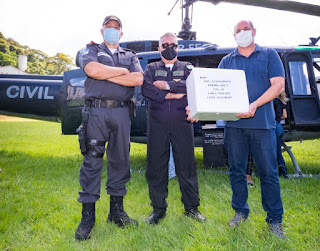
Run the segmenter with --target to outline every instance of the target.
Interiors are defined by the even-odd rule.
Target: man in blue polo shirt
[[[232,201],[232,206],[236,213],[232,220],[229,222],[229,226],[238,227],[240,222],[245,221],[249,214],[249,205],[247,204],[248,192],[246,177],[246,167],[250,151],[254,158],[257,167],[261,182],[262,205],[267,214],[266,220],[269,225],[272,232],[281,238],[285,237],[283,233],[281,224],[283,211],[277,167],[275,125],[275,121],[272,100],[284,91],[284,71],[283,66],[277,52],[273,49],[267,48],[263,48],[253,42],[256,32],[251,21],[243,20],[236,24],[234,31],[234,36],[238,46],[235,50],[223,58],[218,67],[220,68],[245,70],[249,100],[249,111],[245,113],[240,113],[236,116],[241,119],[234,121],[228,121],[225,126],[225,144],[228,154],[230,179],[233,192]]]

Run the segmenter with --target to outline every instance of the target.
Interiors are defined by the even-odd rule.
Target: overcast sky
[[[82,48],[91,41],[102,42],[100,30],[104,17],[111,14],[116,15],[122,20],[124,36],[121,41],[158,39],[164,33],[168,31],[178,33],[181,29],[181,10],[178,3],[169,17],[167,14],[177,0],[94,0],[90,1],[78,0],[1,0],[0,30],[6,38],[12,38],[22,45],[27,45],[31,48],[38,49],[51,56],[59,52],[66,53],[74,58],[78,50]],[[256,43],[265,46],[289,46],[309,43],[309,37],[320,37],[320,17],[256,7],[223,3],[216,5],[204,2],[197,2],[194,4],[192,30],[197,32],[197,39],[214,43],[220,46],[236,46],[232,34],[235,23],[242,19],[250,19],[257,29]],[[320,4],[320,0],[310,0],[306,2]]]

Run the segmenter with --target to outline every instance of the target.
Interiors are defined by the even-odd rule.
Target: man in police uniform
[[[148,64],[145,73],[145,78],[142,87],[142,93],[148,100],[148,124],[147,157],[146,176],[149,186],[149,194],[153,211],[150,216],[146,218],[146,222],[152,224],[157,224],[159,220],[165,217],[167,204],[166,199],[168,195],[168,164],[170,148],[170,141],[172,145],[177,177],[179,182],[182,195],[181,199],[184,204],[186,215],[195,218],[200,221],[204,221],[207,219],[197,210],[200,203],[198,188],[197,172],[194,155],[194,149],[193,126],[187,119],[185,108],[187,106],[186,85],[186,80],[193,66],[188,62],[182,62],[177,60],[177,37],[171,33],[166,33],[160,38],[158,51],[161,53],[161,61]]]
[[[280,57],[274,49],[261,47],[254,42],[256,31],[251,21],[247,20],[242,20],[237,23],[234,29],[234,36],[238,46],[235,50],[223,58],[219,64],[219,68],[228,69],[237,69],[245,71],[249,100],[250,104],[248,112],[236,114],[239,120],[235,121],[228,121],[225,126],[225,133],[224,142],[228,154],[230,179],[233,193],[232,198],[232,206],[236,214],[229,223],[229,227],[238,227],[240,223],[246,220],[249,215],[249,206],[247,202],[248,196],[248,190],[246,176],[246,168],[249,152],[253,157],[259,174],[261,185],[261,193],[263,209],[268,213],[266,219],[272,233],[281,238],[285,238],[282,228],[282,224],[283,206],[280,193],[280,187],[277,169],[275,122],[272,100],[279,96],[284,90],[284,70]]]
[[[132,99],[135,87],[143,84],[143,74],[139,61],[134,52],[119,47],[119,39],[123,36],[121,20],[115,16],[108,16],[104,19],[101,33],[105,41],[101,44],[89,43],[81,60],[81,65],[88,77],[85,82],[85,106],[83,112],[83,120],[79,135],[80,148],[84,156],[80,172],[80,184],[82,189],[79,193],[78,201],[83,204],[82,213],[82,219],[77,229],[75,237],[78,241],[90,238],[91,231],[95,222],[95,203],[100,197],[101,173],[103,166],[103,156],[106,149],[108,165],[108,178],[106,186],[107,193],[110,194],[110,210],[107,221],[116,223],[120,227],[133,224],[137,226],[137,221],[130,218],[123,209],[123,197],[127,192],[125,184],[130,180],[129,153],[130,141],[130,130],[131,122],[129,113],[132,109]],[[108,143],[107,149],[104,148],[107,141]]]

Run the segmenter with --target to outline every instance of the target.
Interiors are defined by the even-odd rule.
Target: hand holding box
[[[235,114],[249,111],[249,102],[245,74],[243,70],[220,69],[206,68],[194,68],[188,77],[186,83],[187,88],[188,104],[190,111],[190,117],[200,120],[214,121],[219,120],[238,120]]]

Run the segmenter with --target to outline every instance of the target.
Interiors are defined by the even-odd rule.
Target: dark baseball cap
[[[108,23],[109,21],[113,20],[118,22],[121,28],[122,28],[122,24],[121,20],[117,17],[113,15],[112,15],[105,17],[103,24],[104,25]]]

